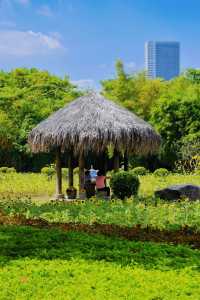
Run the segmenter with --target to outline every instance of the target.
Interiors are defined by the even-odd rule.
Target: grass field
[[[35,197],[41,200],[44,198],[45,199],[52,197],[55,193],[55,177],[50,181],[45,175],[33,173],[13,173],[9,174],[0,174],[0,197],[17,196],[21,197],[28,196]],[[140,180],[141,184],[140,186],[139,195],[144,197],[151,196],[156,189],[162,188],[172,184],[187,183],[200,184],[200,175],[186,175],[172,174],[168,176],[164,177],[157,177],[151,174],[144,176],[140,176]],[[63,177],[63,193],[67,187],[67,180]],[[75,182],[76,188],[78,183],[78,179],[75,175]]]
[[[190,228],[199,232],[200,228],[200,205],[199,201],[191,203],[186,200],[178,203],[167,203],[154,199],[153,191],[158,188],[177,183],[192,183],[199,184],[200,176],[191,176],[171,175],[163,178],[155,177],[151,175],[140,177],[141,183],[139,197],[124,202],[117,200],[107,202],[99,200],[91,201],[79,201],[75,203],[52,202],[48,200],[54,192],[55,180],[49,181],[45,176],[37,174],[8,174],[0,176],[0,228],[0,300],[91,300],[114,299],[139,300],[173,300],[200,299],[200,250],[183,244],[174,245],[170,242],[166,244],[143,241],[126,240],[113,235],[112,232],[107,236],[94,233],[78,232],[51,227],[52,222],[89,224],[93,226],[97,223],[131,227],[139,224],[145,228],[157,228],[161,230],[167,229],[173,232],[182,227],[189,226],[186,234],[190,236]],[[21,216],[28,220],[41,218],[49,222],[50,228],[40,228],[32,226],[13,225],[14,216]],[[8,226],[4,221],[4,214],[11,221]]]
[[[185,246],[177,246],[121,240],[113,237],[105,237],[101,235],[90,235],[83,233],[71,232],[67,233],[52,229],[39,229],[27,227],[0,226],[0,261],[1,265],[0,278],[0,299],[19,300],[40,299],[77,300],[100,299],[132,299],[136,300],[157,299],[199,299],[200,291],[200,251],[191,249]]]

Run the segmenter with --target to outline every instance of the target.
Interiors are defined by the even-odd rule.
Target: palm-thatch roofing
[[[93,93],[80,97],[56,112],[36,126],[30,133],[28,139],[29,144],[33,152],[48,152],[59,146],[62,151],[72,149],[75,153],[92,151],[97,153],[102,152],[109,146],[113,145],[118,151],[125,150],[132,153],[145,155],[146,154],[155,152],[158,148],[160,143],[160,137],[149,124],[138,117],[126,109],[106,99],[101,95]]]

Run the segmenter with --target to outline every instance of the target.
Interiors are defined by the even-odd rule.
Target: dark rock
[[[190,184],[182,184],[180,185],[176,185],[170,186],[164,189],[155,191],[155,196],[165,200],[178,200],[182,198],[187,198],[190,200],[200,200],[200,186],[198,186]]]

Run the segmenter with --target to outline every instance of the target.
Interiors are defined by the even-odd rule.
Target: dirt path
[[[91,225],[87,224],[67,223],[50,223],[45,220],[41,219],[27,219],[22,216],[7,216],[0,211],[0,225],[15,225],[32,226],[40,228],[59,229],[66,231],[80,231],[92,234],[102,234],[108,236],[117,236],[125,239],[139,241],[148,241],[169,243],[176,244],[185,244],[189,245],[193,248],[197,248],[200,249],[200,234],[193,229],[188,227],[181,228],[183,229],[168,231],[170,230],[162,230],[150,228],[141,228],[140,226],[130,227],[123,227],[115,225],[109,224],[103,224],[95,223]]]

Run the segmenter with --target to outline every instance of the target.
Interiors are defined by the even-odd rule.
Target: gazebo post
[[[105,174],[106,174],[108,167],[107,155],[107,151],[106,149],[103,153],[103,170]]]
[[[129,168],[128,163],[128,154],[127,150],[125,150],[124,155],[124,171],[128,171]]]
[[[64,195],[62,193],[62,177],[61,160],[61,150],[59,146],[56,150],[56,197],[57,201],[59,199],[63,199],[64,197]]]
[[[119,169],[119,152],[115,147],[114,152],[114,170],[116,173]]]
[[[83,194],[84,186],[85,177],[84,170],[84,156],[82,151],[79,155],[79,195],[80,199],[83,195],[81,194]]]
[[[69,184],[68,182],[69,186],[69,187],[73,187],[74,182],[73,173],[73,152],[71,151],[69,152],[68,161],[68,172]]]

